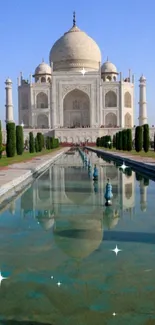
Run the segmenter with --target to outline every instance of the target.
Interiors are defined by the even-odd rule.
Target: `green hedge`
[[[11,122],[8,122],[6,125],[7,136],[6,149],[6,153],[7,157],[14,157],[16,153],[16,130],[15,123]]]
[[[16,128],[16,149],[17,155],[22,155],[24,150],[24,138],[23,131],[23,127],[19,125],[17,125]]]

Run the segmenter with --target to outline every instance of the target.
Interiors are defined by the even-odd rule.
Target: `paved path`
[[[11,196],[15,195],[16,189],[19,185],[21,190],[26,181],[29,182],[33,180],[34,176],[33,175],[43,171],[45,169],[56,159],[69,149],[65,147],[52,152],[52,153],[45,155],[39,157],[39,156],[28,161],[12,164],[2,169],[0,169],[0,204],[9,197],[8,192],[11,191],[9,196]]]

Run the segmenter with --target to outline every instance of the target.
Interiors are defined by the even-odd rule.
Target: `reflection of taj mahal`
[[[115,166],[104,161],[100,158],[93,156],[93,153],[88,153],[93,163],[98,163],[102,166],[100,170],[99,177],[100,177],[99,182],[98,195],[96,195],[93,181],[89,178],[87,169],[84,169],[81,162],[81,158],[77,152],[70,161],[70,156],[64,155],[59,159],[55,165],[37,179],[33,187],[32,187],[22,196],[21,207],[25,215],[30,212],[41,211],[46,210],[58,217],[65,215],[80,215],[84,217],[86,215],[94,215],[94,213],[103,216],[104,206],[104,195],[107,178],[110,178],[113,189],[113,213],[116,209],[119,215],[126,211],[130,215],[134,214],[135,200],[135,175],[134,173],[130,176],[120,172]],[[140,205],[142,210],[146,209],[147,193],[147,189],[141,180],[140,185]]]
[[[36,129],[42,129],[45,134],[50,130],[54,132],[61,142],[79,142],[87,140],[90,142],[95,142],[97,137],[105,135],[108,133],[112,135],[116,133],[116,129],[129,128],[134,128],[134,77],[129,69],[128,75],[124,78],[122,74],[118,72],[116,66],[108,60],[102,64],[101,51],[95,41],[84,32],[77,27],[74,16],[72,28],[56,41],[51,50],[49,56],[49,65],[43,61],[35,70],[32,78],[31,74],[29,80],[24,79],[22,73],[18,79],[18,101],[19,123],[24,123],[25,131],[31,128]],[[146,79],[142,76],[140,80],[139,121],[140,125],[147,122],[146,99]],[[6,82],[7,95],[6,106],[6,120],[13,120],[11,93],[11,81],[9,78]],[[86,74],[82,74],[83,67]],[[82,130],[77,130],[82,127]]]

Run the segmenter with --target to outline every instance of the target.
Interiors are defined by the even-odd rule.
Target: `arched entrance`
[[[90,101],[88,95],[82,91],[77,89],[74,89],[66,95],[63,102],[64,122],[64,127],[76,128],[77,127],[86,127],[90,126]]]
[[[37,127],[40,128],[48,128],[49,124],[48,123],[48,117],[46,115],[42,114],[40,114],[39,116],[38,114],[37,121]]]

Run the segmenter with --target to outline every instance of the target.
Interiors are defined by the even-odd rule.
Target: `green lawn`
[[[42,152],[29,153],[28,151],[25,152],[21,155],[17,155],[13,157],[11,157],[9,158],[4,155],[0,160],[0,167],[5,166],[7,166],[11,164],[18,163],[25,161],[31,160],[33,158],[40,156],[49,154],[60,149],[60,147],[58,148],[49,150],[45,150],[47,149],[42,150]]]
[[[139,152],[139,153],[134,150],[130,151],[126,151],[116,150],[115,148],[109,149],[101,147],[97,147],[95,148],[101,149],[105,151],[108,151],[112,153],[113,152],[122,153],[126,155],[134,155],[142,157],[146,157],[155,158],[155,152],[152,150],[146,153],[143,151]]]

